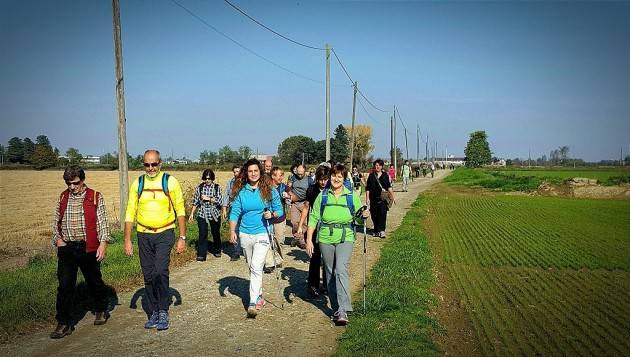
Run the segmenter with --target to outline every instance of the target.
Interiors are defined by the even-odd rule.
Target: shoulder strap
[[[145,176],[144,174],[140,176],[138,180],[137,194],[138,198],[138,200],[143,191],[144,187]]]
[[[346,200],[347,206],[350,211],[351,216],[354,218],[355,210],[352,191],[351,190],[349,195],[346,195]]]
[[[169,196],[168,181],[170,175],[167,173],[165,171],[162,177],[162,189],[164,193],[168,196]]]
[[[321,193],[322,197],[321,199],[320,210],[320,220],[322,219],[325,207],[327,205],[328,197],[328,193],[329,189],[328,188],[324,188]]]

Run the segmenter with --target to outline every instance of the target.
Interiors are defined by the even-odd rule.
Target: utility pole
[[[428,162],[429,160],[429,150],[428,146],[429,140],[429,136],[427,133],[425,144],[425,161]]]
[[[325,44],[326,56],[326,123],[325,128],[326,132],[325,136],[326,144],[326,161],[329,161],[331,157],[330,129],[330,48],[329,44]]]
[[[529,148],[528,153],[528,168],[531,168],[531,148]]]
[[[393,163],[394,161],[394,121],[393,116],[390,116],[390,163]]]
[[[122,57],[120,14],[119,0],[112,0],[113,14],[113,26],[115,50],[115,56],[116,92],[118,116],[118,133],[119,153],[118,157],[119,163],[119,172],[120,202],[119,217],[121,229],[124,229],[125,221],[125,212],[127,204],[128,194],[129,189],[128,174],[127,146],[126,131],[125,101],[124,96],[124,83]]]
[[[448,166],[448,147],[446,144],[445,148],[446,152],[445,156],[446,166]]]
[[[352,134],[351,134],[350,167],[349,165],[351,171],[353,166],[354,153],[355,139],[356,135],[355,128],[355,121],[356,107],[357,85],[358,85],[357,81],[355,81],[353,86],[354,88],[352,114],[352,121],[351,128]]]
[[[416,157],[417,161],[417,166],[420,167],[419,157],[420,147],[420,137],[419,128],[419,124],[417,124],[417,153]]]
[[[406,155],[405,160],[408,160],[409,158],[408,141],[407,134],[407,130],[408,129],[404,128],[405,141],[406,149]]]
[[[393,135],[393,161],[395,172],[397,172],[397,154],[396,135],[396,108],[394,104],[393,119],[393,128],[394,132]]]
[[[302,156],[302,166],[304,166],[304,164],[305,158],[304,160],[305,156],[305,154],[303,151]]]

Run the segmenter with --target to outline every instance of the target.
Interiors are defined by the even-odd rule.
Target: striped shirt
[[[59,234],[58,229],[60,202],[61,197],[57,201],[53,223],[52,227],[53,231],[52,244],[56,246],[56,240],[61,238],[65,241],[85,241],[87,236],[83,208],[83,204],[87,189],[79,194],[75,194],[71,193],[68,198],[68,204],[61,222],[62,238]],[[96,221],[97,237],[100,242],[112,243],[112,238],[110,234],[110,228],[107,222],[106,210],[103,195],[99,193],[98,198],[96,216]]]
[[[197,216],[203,219],[215,221],[219,221],[220,215],[220,209],[222,200],[221,189],[218,184],[207,185],[204,183],[196,187],[193,197],[193,206],[198,207]],[[203,201],[200,197],[205,195],[210,197],[212,201]]]

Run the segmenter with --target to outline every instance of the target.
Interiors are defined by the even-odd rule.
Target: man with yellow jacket
[[[160,171],[161,165],[160,153],[156,150],[147,150],[144,155],[144,166],[146,174],[136,179],[130,187],[125,219],[124,240],[124,247],[126,255],[133,256],[133,246],[131,240],[131,232],[135,221],[137,225],[137,233],[140,263],[144,278],[146,296],[149,308],[148,314],[149,318],[143,327],[150,329],[165,330],[169,328],[169,322],[168,311],[170,299],[169,286],[169,271],[170,253],[175,241],[175,220],[179,228],[179,237],[176,244],[176,250],[178,254],[185,250],[185,241],[186,225],[184,201],[181,187],[178,181],[173,177]]]

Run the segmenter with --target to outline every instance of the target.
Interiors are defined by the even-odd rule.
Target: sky
[[[395,104],[398,111],[396,141],[406,157],[405,126],[410,158],[416,158],[417,131],[421,134],[421,158],[427,134],[431,145],[437,142],[438,152],[461,157],[471,131],[486,130],[494,157],[539,157],[562,145],[570,146],[570,156],[593,161],[619,158],[621,148],[626,156],[630,147],[630,2],[468,2],[378,1],[256,1],[232,0],[234,4],[265,25],[294,40],[317,48],[329,43],[370,103],[361,98],[357,105],[356,123],[373,126],[376,157],[387,157],[390,146],[390,118]],[[302,47],[269,32],[219,0],[120,0],[128,151],[135,155],[151,147],[176,157],[196,158],[203,149],[216,151],[221,147],[247,145],[260,154],[274,154],[283,138],[302,134],[319,141],[325,137],[325,51]],[[34,138],[44,133],[62,152],[73,146],[85,154],[101,154],[118,150],[112,10],[110,1],[4,1],[0,1],[0,123],[0,143],[4,145],[13,136]],[[331,54],[331,131],[340,124],[351,125],[353,93],[350,80]],[[247,48],[245,49],[211,29],[210,25]]]

